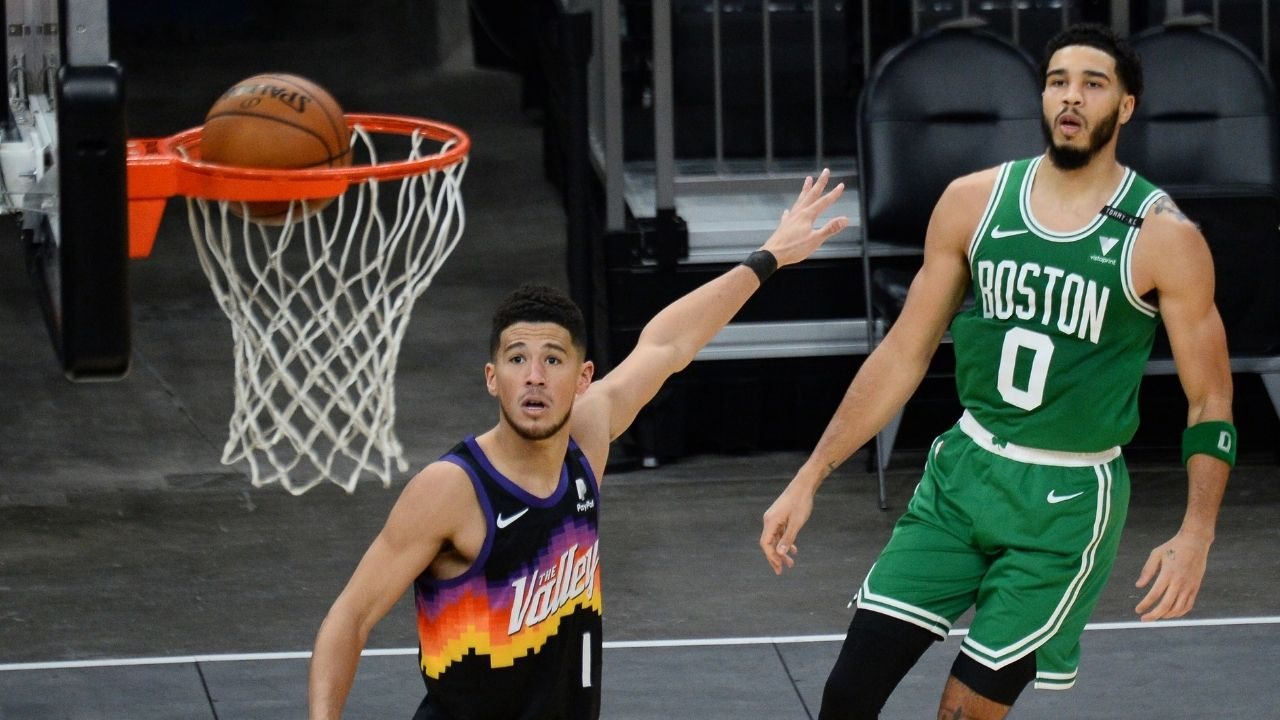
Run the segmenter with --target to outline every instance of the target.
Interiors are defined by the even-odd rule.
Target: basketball
[[[308,79],[292,74],[269,73],[252,76],[237,83],[219,97],[206,115],[200,146],[202,159],[207,162],[250,168],[291,169],[345,167],[351,164],[350,133],[341,107],[328,91]],[[250,219],[264,224],[279,225],[286,221],[289,202],[254,202],[247,204]],[[304,215],[314,214],[332,202],[333,198],[306,201]],[[241,204],[232,202],[229,209],[240,216]],[[295,210],[294,220],[302,219]]]

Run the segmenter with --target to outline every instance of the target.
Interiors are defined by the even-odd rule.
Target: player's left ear
[[[588,388],[592,380],[594,372],[594,365],[592,361],[588,360],[582,363],[576,389],[576,395],[582,395]]]

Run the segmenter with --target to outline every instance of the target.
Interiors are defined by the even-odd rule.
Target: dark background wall
[[[395,112],[397,108],[371,105],[402,88],[408,94],[417,82],[470,44],[466,0],[220,0],[216,2],[191,2],[187,0],[112,0],[109,5],[112,56],[125,67],[129,91],[128,115],[132,135],[166,134],[201,122],[205,110],[221,92],[238,80],[260,72],[281,71],[302,74],[329,89],[348,111]],[[207,91],[207,104],[199,100],[201,88]],[[189,55],[173,52],[189,46]],[[183,85],[181,93],[171,88],[174,83]],[[178,105],[190,96],[189,107]]]

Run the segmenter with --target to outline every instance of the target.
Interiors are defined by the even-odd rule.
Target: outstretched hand
[[[817,179],[806,177],[803,187],[790,209],[784,211],[778,227],[761,248],[772,253],[780,267],[802,261],[815,251],[823,242],[848,226],[848,219],[845,215],[833,218],[815,229],[816,220],[843,194],[844,184],[840,183],[829,192],[823,193],[830,178],[830,170],[824,169]]]
[[[1149,556],[1136,583],[1136,587],[1143,588],[1154,578],[1154,583],[1147,594],[1134,609],[1142,621],[1148,621],[1181,617],[1191,610],[1198,594],[1206,567],[1209,544],[1180,533],[1172,539],[1154,549]]]

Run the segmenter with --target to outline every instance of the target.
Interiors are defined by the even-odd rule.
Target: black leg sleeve
[[[819,720],[874,720],[891,693],[932,642],[942,640],[935,633],[918,626],[874,611],[858,610],[852,620],[838,659],[826,681]]]
[[[997,671],[986,667],[961,651],[957,657],[951,669],[951,675],[978,694],[997,703],[1012,706],[1025,687],[1035,678],[1036,672],[1035,653],[1031,653]]]

